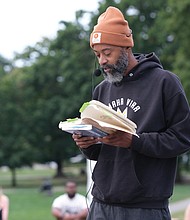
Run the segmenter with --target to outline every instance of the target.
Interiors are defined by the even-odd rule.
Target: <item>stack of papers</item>
[[[91,100],[90,102],[85,102],[80,109],[80,118],[68,119],[65,121],[61,121],[59,124],[59,128],[64,131],[71,133],[79,134],[83,136],[103,137],[104,136],[112,133],[118,130],[133,134],[134,135],[138,136],[136,133],[136,128],[137,128],[136,124],[127,118],[126,118],[121,114],[118,113],[109,107],[104,104],[100,102],[95,100]]]

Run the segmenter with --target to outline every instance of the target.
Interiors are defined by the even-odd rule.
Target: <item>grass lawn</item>
[[[55,196],[49,197],[39,193],[37,189],[33,188],[29,188],[27,189],[16,189],[8,191],[8,195],[10,199],[10,212],[9,219],[12,220],[26,219],[29,220],[51,220],[55,219],[51,216],[51,204],[54,197]]]
[[[174,189],[174,193],[170,200],[170,203],[182,200],[188,198],[190,198],[190,186],[189,184],[183,185],[176,184]],[[180,220],[183,220],[184,218],[184,212],[185,210],[181,211],[177,213],[174,213],[172,216],[172,218]]]
[[[3,186],[5,192],[8,196],[10,200],[10,209],[9,220],[55,220],[51,214],[51,205],[55,197],[56,197],[64,192],[64,188],[63,183],[71,177],[79,182],[78,191],[84,195],[86,195],[86,178],[80,175],[80,169],[81,167],[77,165],[77,167],[69,167],[65,168],[66,177],[56,180],[52,179],[53,185],[53,195],[49,196],[39,192],[39,188],[41,184],[43,179],[46,177],[52,178],[56,171],[50,169],[46,170],[20,169],[17,173],[17,177],[18,187],[14,188],[13,189],[10,185],[11,176],[10,178],[10,172],[4,172],[0,170],[0,185]],[[174,194],[169,202],[174,202],[190,197],[190,185],[176,185],[174,189]],[[172,218],[177,218],[183,220],[184,212],[185,211],[174,214]]]
[[[188,184],[183,185],[177,184],[176,184],[174,188],[174,192],[172,198],[171,196],[170,202],[174,202],[188,198],[190,198],[190,185]]]
[[[30,220],[55,220],[51,214],[51,205],[53,201],[54,198],[63,193],[63,187],[55,187],[52,196],[49,196],[45,194],[41,193],[39,193],[39,189],[37,188],[28,188],[24,189],[20,188],[16,189],[10,189],[5,191],[8,193],[5,193],[9,196],[10,202],[10,211],[9,220],[25,220],[23,219]],[[85,186],[80,186],[78,191],[85,191]]]
[[[36,170],[27,168],[17,170],[17,187],[11,187],[11,175],[10,171],[4,171],[0,170],[0,186],[2,186],[5,194],[9,197],[10,201],[9,220],[55,220],[51,214],[51,205],[54,199],[55,198],[64,192],[64,183],[69,179],[75,179],[79,183],[78,188],[79,193],[86,194],[86,177],[80,175],[81,168],[86,165],[77,165],[69,166],[65,168],[65,178],[54,179],[53,177],[55,174],[55,170],[49,169],[40,169]],[[39,191],[41,185],[44,179],[45,178],[49,178],[52,180],[53,188],[53,195],[49,196]]]

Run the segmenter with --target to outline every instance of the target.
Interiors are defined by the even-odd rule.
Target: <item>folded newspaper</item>
[[[80,113],[80,118],[67,119],[66,121],[60,121],[59,126],[60,129],[66,132],[72,133],[79,134],[83,136],[87,136],[102,137],[112,133],[118,130],[133,134],[134,135],[138,136],[136,133],[136,129],[137,127],[135,123],[129,119],[124,117],[122,114],[120,114],[106,105],[100,102],[95,100],[92,100],[88,102],[85,102],[82,106],[79,111]]]

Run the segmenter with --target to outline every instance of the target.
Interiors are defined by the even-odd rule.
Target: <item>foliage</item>
[[[0,166],[4,165],[9,167],[15,175],[15,169],[20,167],[24,165],[31,165],[32,161],[34,160],[33,156],[34,152],[28,138],[30,132],[27,130],[25,128],[28,123],[30,119],[26,111],[27,102],[26,98],[26,94],[22,92],[24,88],[23,80],[23,76],[21,72],[16,71],[11,74],[7,74],[1,79],[0,84],[0,106],[1,104],[0,113],[0,119],[1,123],[0,132],[0,143],[1,147],[0,156]],[[14,185],[16,184],[14,175],[11,183]]]
[[[190,22],[188,18],[189,14],[190,7],[190,3],[189,1],[177,2],[173,0],[169,0],[170,14],[170,15],[167,20],[168,24],[168,29],[172,34],[174,40],[173,41],[171,45],[171,49],[173,49],[174,62],[172,67],[173,71],[177,73],[182,81],[183,85],[189,101],[190,103],[190,77],[189,73],[190,65],[189,60],[190,52],[187,48],[189,47],[190,29],[186,27],[190,27]]]
[[[91,79],[88,70],[90,66],[88,62],[83,62],[89,58],[90,56],[89,52],[82,53],[82,51],[87,51],[85,36],[83,29],[71,23],[62,22],[63,24],[63,30],[59,30],[57,34],[57,38],[51,42],[47,49],[45,44],[38,45],[39,49],[35,49],[35,53],[39,52],[35,63],[28,68],[32,77],[28,85],[34,87],[35,100],[35,104],[33,121],[38,124],[38,128],[35,131],[37,135],[42,137],[40,145],[36,143],[36,146],[44,149],[44,155],[41,154],[41,161],[56,161],[58,165],[58,171],[61,172],[62,168],[62,161],[72,155],[76,149],[72,140],[70,135],[64,133],[58,129],[58,124],[60,120],[65,120],[66,118],[75,117],[79,115],[78,109],[85,100],[89,100],[91,96],[90,89],[91,86],[90,81]],[[44,50],[46,54],[42,54]]]
[[[71,135],[64,133],[58,129],[58,125],[59,121],[72,117],[79,116],[79,109],[83,102],[91,99],[91,74],[89,73],[93,62],[93,56],[89,48],[87,33],[78,21],[75,23],[61,21],[62,29],[58,30],[57,36],[53,41],[46,38],[36,44],[35,47],[29,47],[25,49],[24,53],[16,55],[14,62],[23,64],[20,68],[16,68],[2,80],[2,86],[0,94],[2,107],[1,121],[5,123],[0,132],[2,149],[0,152],[0,158],[2,158],[2,165],[6,165],[14,169],[23,165],[36,161],[45,162],[54,161],[58,164],[57,176],[63,175],[63,160],[67,159],[77,153],[78,150],[72,140]]]
[[[7,59],[0,55],[0,77],[6,74],[6,73],[11,71],[13,67],[11,61],[7,60]]]

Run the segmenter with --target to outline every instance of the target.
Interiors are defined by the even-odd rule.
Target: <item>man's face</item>
[[[103,71],[103,75],[105,79],[106,80],[111,83],[115,82],[119,82],[124,78],[122,77],[126,74],[126,70],[128,66],[128,57],[126,52],[126,48],[119,47],[115,46],[105,45],[101,44],[103,45],[95,45],[93,49],[94,49],[94,52],[98,59],[100,66],[101,67]]]
[[[72,182],[68,182],[66,185],[65,190],[69,197],[72,198],[75,196],[77,189],[77,188],[76,184]]]

